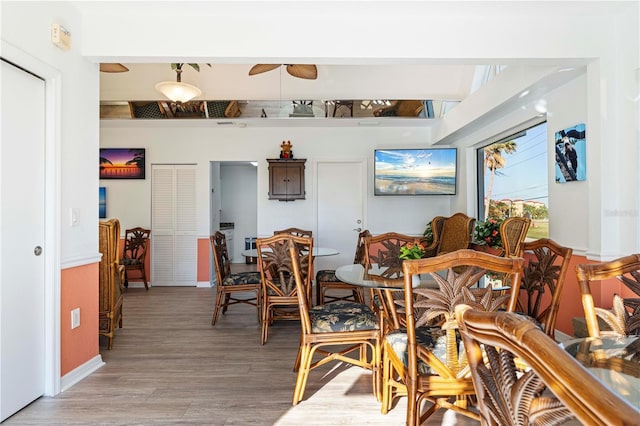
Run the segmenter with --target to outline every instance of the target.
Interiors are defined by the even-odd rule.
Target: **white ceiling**
[[[202,62],[199,73],[187,65],[183,66],[182,81],[198,86],[203,92],[201,100],[229,99],[252,100],[304,99],[419,99],[459,101],[469,96],[476,67],[471,65],[408,65],[404,64],[390,65],[318,65],[318,76],[316,80],[301,79],[289,75],[284,66],[259,75],[249,76],[248,72],[253,64],[211,64],[211,68]],[[101,73],[101,101],[159,100],[164,98],[154,88],[155,83],[166,80],[175,80],[176,74],[168,64],[134,63],[124,63],[131,71],[123,73]]]

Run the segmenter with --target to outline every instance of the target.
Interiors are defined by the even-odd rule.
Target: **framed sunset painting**
[[[145,179],[145,148],[100,148],[100,169],[99,179]]]

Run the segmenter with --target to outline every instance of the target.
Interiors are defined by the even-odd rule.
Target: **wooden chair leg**
[[[231,295],[230,293],[226,293],[225,299],[222,312],[224,315],[228,309],[229,302],[231,297]]]
[[[311,349],[310,345],[306,344],[304,345],[300,345],[300,354],[301,358],[295,385],[293,397],[293,405],[297,405],[303,398],[307,380],[309,373],[311,362]]]
[[[145,288],[147,291],[149,288],[148,283],[145,270],[144,265],[143,265],[140,271],[141,271],[141,273]]]
[[[216,323],[218,318],[219,312],[219,310],[222,304],[222,299],[224,295],[224,291],[218,289],[216,293],[216,298],[213,316],[212,317],[211,325],[214,326]]]

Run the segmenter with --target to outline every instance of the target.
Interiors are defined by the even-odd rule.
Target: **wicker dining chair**
[[[278,230],[274,231],[274,235],[281,234],[287,234],[300,237],[305,237],[309,238],[313,237],[313,235],[312,231],[308,230],[304,230],[299,228],[294,227],[290,227],[282,230]]]
[[[640,254],[631,254],[611,261],[591,264],[578,264],[576,270],[586,322],[588,334],[592,337],[598,337],[602,334],[633,335],[640,335]],[[616,294],[614,295],[612,311],[595,306],[591,289],[592,281],[609,280],[615,278],[636,294],[639,298],[623,298]],[[599,318],[610,327],[611,331],[602,332],[598,320]],[[603,285],[615,283],[613,281],[608,283],[602,282]]]
[[[469,306],[457,305],[455,312],[473,379],[482,425],[494,426],[524,424],[560,424],[572,419],[586,425],[636,425],[640,417],[640,413],[590,373],[575,359],[527,318],[514,313],[504,312],[480,312]],[[528,367],[524,372],[521,367],[523,361]]]
[[[378,317],[367,305],[348,301],[339,301],[311,307],[304,288],[310,284],[302,272],[307,266],[308,256],[298,250],[299,244],[294,237],[284,237],[269,242],[272,255],[268,259],[263,256],[263,267],[281,270],[279,276],[290,272],[295,284],[300,313],[301,327],[302,331],[299,349],[294,370],[298,371],[293,396],[293,405],[297,405],[303,398],[307,381],[311,371],[332,361],[339,361],[361,367],[372,372],[372,389],[375,396],[380,399],[379,378],[380,352],[380,329]],[[288,250],[288,258],[284,255]],[[348,356],[354,352],[356,356]]]
[[[379,276],[386,279],[396,279],[401,286],[402,278],[402,265],[403,259],[400,259],[400,249],[407,244],[416,242],[419,238],[394,232],[389,232],[364,238],[364,263],[365,273],[374,264],[385,270]],[[383,327],[386,331],[397,328],[399,325],[397,316],[395,312],[395,306],[392,299],[404,297],[401,291],[390,291],[379,289],[371,289],[369,296],[370,307],[375,310],[381,313],[383,321]],[[374,279],[378,277],[371,277]]]
[[[500,225],[499,230],[502,243],[502,247],[504,251],[504,256],[510,257],[514,256],[521,257],[522,253],[522,244],[524,243],[531,221],[529,218],[519,217],[508,217]]]
[[[506,258],[468,249],[463,249],[427,259],[407,260],[403,262],[404,288],[404,299],[398,312],[405,315],[404,327],[386,334],[383,341],[383,357],[382,412],[386,413],[391,407],[395,397],[407,395],[407,425],[419,425],[440,408],[449,409],[478,420],[478,414],[468,408],[468,398],[476,393],[464,354],[459,351],[460,342],[454,310],[458,304],[467,303],[479,310],[495,310],[503,308],[511,312],[516,308],[523,265],[523,258]],[[488,273],[508,274],[512,284],[510,295],[494,291],[490,287],[473,288]],[[413,287],[412,276],[417,274],[430,274],[438,284],[439,289]],[[427,400],[433,405],[423,411],[423,404]]]
[[[298,293],[299,289],[296,284],[289,252],[289,244],[294,244],[300,253],[299,268],[302,281],[302,289],[305,293],[303,297],[310,303],[310,293],[313,258],[312,254],[313,242],[312,238],[294,236],[288,233],[280,233],[270,237],[257,239],[256,244],[262,284],[262,295],[261,344],[265,344],[268,339],[268,330],[275,320],[300,320],[300,312]]]
[[[358,303],[365,303],[364,294],[364,289],[341,281],[336,277],[335,270],[326,269],[317,271],[316,276],[316,303],[320,305],[325,303],[325,299],[329,302],[343,300],[351,300]],[[364,238],[372,235],[367,229],[358,234],[356,249],[354,259],[354,264],[364,264]],[[327,294],[327,291],[334,291],[334,294]],[[335,293],[335,291],[342,292],[341,294]]]
[[[520,288],[521,294],[518,303],[517,311],[534,319],[550,337],[555,338],[555,326],[566,275],[572,255],[573,249],[562,246],[550,239],[543,238],[522,244],[522,250],[525,261],[525,266]]]
[[[125,237],[123,255],[119,263],[125,267],[125,287],[128,287],[129,271],[137,271],[142,279],[146,290],[149,289],[146,273],[145,262],[149,245],[150,231],[151,230],[139,227],[125,230]]]
[[[215,234],[210,236],[210,242],[213,255],[216,277],[216,297],[214,310],[211,323],[212,327],[216,324],[221,308],[224,315],[230,305],[242,303],[256,306],[257,311],[258,323],[261,319],[261,278],[259,272],[244,272],[232,273],[231,270],[225,234],[217,230]],[[249,292],[255,292],[255,297],[248,298],[238,296]]]

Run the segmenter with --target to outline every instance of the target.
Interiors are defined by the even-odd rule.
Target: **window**
[[[532,218],[532,222],[527,237],[536,238],[548,237],[548,162],[547,123],[543,122],[504,137],[498,137],[488,145],[483,146],[477,150],[478,188],[478,217],[481,222],[489,217],[502,218],[515,216]]]

